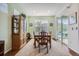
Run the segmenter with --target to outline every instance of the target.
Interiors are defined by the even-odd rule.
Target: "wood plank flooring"
[[[35,39],[33,39],[29,41],[22,49],[14,51],[11,51],[4,55],[7,56],[79,56],[79,54],[75,53],[73,50],[69,49],[66,45],[62,44],[58,41],[56,41],[52,40],[52,46],[50,50],[49,48],[49,52],[50,53],[46,54],[46,49],[41,47],[41,52],[39,54],[38,49],[39,48],[34,48],[33,44],[34,40]]]

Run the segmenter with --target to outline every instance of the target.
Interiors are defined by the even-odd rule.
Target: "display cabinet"
[[[26,44],[26,36],[25,38],[26,34],[26,31],[23,31],[26,29],[25,24],[26,26],[25,21],[26,23],[25,19],[25,15],[23,14],[19,15],[13,15],[12,18],[12,50],[16,50],[21,48],[22,47]]]

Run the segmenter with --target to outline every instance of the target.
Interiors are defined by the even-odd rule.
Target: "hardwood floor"
[[[40,53],[38,53],[38,49],[34,49],[32,43],[32,41],[29,41],[27,45],[26,43],[26,47],[25,45],[22,49],[14,51],[11,51],[5,54],[5,56],[35,56],[39,55],[40,57],[40,55],[44,56],[42,55],[47,56],[79,56],[79,54],[75,52],[69,48],[64,44],[59,44],[61,43],[57,41],[53,41],[52,45],[52,49],[48,52],[50,53],[44,55],[43,53],[38,54]],[[44,52],[44,48],[43,50],[40,52]],[[30,45],[30,43],[31,43],[31,44]],[[54,44],[54,45],[53,46],[53,44]],[[29,45],[29,46],[28,47],[28,45]],[[57,50],[56,51],[56,49],[57,49]]]
[[[34,43],[34,39],[32,39],[29,43],[18,52],[15,56],[71,56],[71,54],[69,52],[68,48],[64,45],[62,44],[58,41],[56,41],[52,40],[51,44],[52,45],[50,50],[49,48],[49,53],[46,54],[46,49],[44,49],[41,45],[41,50],[39,54],[39,49],[38,48],[34,48],[33,43]]]
[[[16,54],[17,53],[18,53],[20,49],[18,50],[12,50],[6,53],[5,56],[15,56]],[[29,39],[27,42],[26,40],[26,44],[30,41]]]
[[[15,56],[16,52],[17,54],[19,50],[15,50],[15,51],[12,50],[10,51],[4,55],[7,56]]]

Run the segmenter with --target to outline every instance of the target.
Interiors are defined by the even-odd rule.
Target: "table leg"
[[[34,48],[36,48],[36,38],[34,41]]]
[[[51,47],[51,37],[50,39],[50,49]]]

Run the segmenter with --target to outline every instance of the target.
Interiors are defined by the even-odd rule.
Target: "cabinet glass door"
[[[13,21],[13,32],[14,34],[18,34],[19,32],[19,16],[14,16]]]

